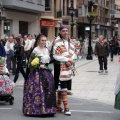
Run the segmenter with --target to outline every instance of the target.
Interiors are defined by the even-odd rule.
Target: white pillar
[[[28,33],[34,35],[34,34],[38,35],[40,32],[40,21],[36,21],[34,22],[29,22],[28,25]]]
[[[16,36],[18,36],[19,32],[19,20],[13,20],[12,25],[12,33]]]
[[[120,21],[118,24],[118,34],[120,37]]]
[[[4,20],[1,20],[1,31],[0,35],[3,36],[4,34]]]

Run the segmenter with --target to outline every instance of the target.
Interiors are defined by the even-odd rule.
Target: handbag
[[[117,95],[115,97],[115,101],[114,108],[120,110],[120,90]]]

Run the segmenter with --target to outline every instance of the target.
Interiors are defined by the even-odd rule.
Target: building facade
[[[111,24],[110,9],[112,3],[113,5],[115,1],[113,0],[91,0],[94,2],[93,9],[94,14],[95,12],[95,17],[92,23],[92,37],[101,35],[106,36],[104,37],[108,39],[112,35],[111,30]],[[80,37],[84,38],[85,36],[88,37],[89,35],[89,30],[86,29],[89,27],[89,22],[87,18],[88,10],[88,0],[77,0],[78,16],[77,22],[78,24],[78,37],[82,36]]]
[[[58,28],[62,25],[67,25],[69,28],[69,32],[71,35],[70,31],[71,27],[70,29],[70,24],[71,18],[69,14],[69,8],[71,5],[71,0],[49,0],[49,3],[48,0],[45,0],[45,13],[42,13],[41,16],[41,32],[45,34],[48,38],[48,39],[53,40],[55,35],[56,36],[57,36],[59,32],[59,29]],[[77,30],[75,25],[74,28],[73,33],[76,38],[76,34],[77,32],[76,33]],[[76,2],[78,1],[74,0],[73,0],[74,2],[73,3],[74,9],[76,8],[77,4]],[[74,20],[75,22],[77,18],[75,14],[74,16]]]
[[[45,11],[45,0],[1,0],[1,10],[1,16],[3,16],[6,18],[3,20],[1,20],[0,27],[1,29],[0,34],[3,35],[9,35],[7,36],[14,34],[16,37],[19,33],[23,35],[28,34],[32,34],[32,35],[40,33],[40,14]]]
[[[115,22],[117,19],[118,26],[116,26],[117,28],[116,29],[116,33],[120,38],[120,1],[119,0],[115,0],[116,9],[115,10]]]

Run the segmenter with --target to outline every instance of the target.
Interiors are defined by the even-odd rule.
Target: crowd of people
[[[74,60],[78,58],[81,54],[82,52],[87,55],[88,39],[89,38],[85,38],[85,40],[83,40],[76,38],[70,39],[68,31],[69,31],[67,26],[61,26],[59,29],[59,36],[55,37],[52,43],[50,43],[45,35],[40,34],[40,35],[34,37],[30,34],[28,35],[24,35],[23,39],[21,34],[20,34],[16,37],[12,36],[6,37],[0,41],[0,56],[5,57],[6,59],[6,66],[8,70],[8,72],[10,72],[12,67],[12,74],[15,75],[13,82],[16,83],[19,76],[19,72],[21,72],[23,76],[25,81],[24,83],[23,102],[23,114],[26,115],[44,115],[48,114],[50,115],[54,115],[57,111],[65,114],[70,116],[71,114],[70,108],[69,107],[67,94],[72,95],[71,88],[72,84],[73,72],[73,68],[75,67],[75,63]],[[106,74],[108,72],[107,69],[107,58],[110,52],[111,61],[113,61],[113,56],[117,54],[120,55],[120,40],[117,39],[117,37],[111,37],[109,41],[108,41],[101,35],[99,38],[92,41],[94,44],[92,53],[93,53],[98,57],[99,65],[99,73],[101,73],[105,70]],[[30,58],[31,58],[33,54],[39,58],[40,58],[40,63],[41,63],[38,68],[36,67],[32,72],[30,69],[32,62],[30,62]],[[50,64],[53,63],[54,67],[54,76],[48,66]],[[63,102],[64,108],[64,110],[61,105]],[[53,60],[51,63],[51,59],[54,59],[54,63]],[[51,52],[52,53],[52,57],[54,58],[51,58]]]
[[[61,26],[59,29],[59,33],[58,37],[55,38],[52,51],[53,53],[53,58],[58,62],[54,63],[52,62],[54,65],[54,77],[48,66],[51,62],[50,52],[48,48],[47,48],[50,44],[47,43],[47,37],[44,35],[39,35],[35,37],[34,39],[32,35],[24,35],[23,39],[20,33],[17,37],[11,36],[4,38],[6,39],[1,39],[0,44],[0,56],[5,57],[6,59],[6,66],[10,74],[11,69],[12,67],[12,74],[15,75],[13,82],[16,83],[19,76],[19,72],[21,72],[23,76],[25,81],[24,85],[23,100],[23,114],[26,115],[44,115],[48,114],[50,115],[54,115],[57,111],[65,114],[70,116],[71,112],[69,108],[67,94],[73,94],[69,91],[71,91],[73,72],[74,61],[75,51],[75,47],[72,40],[69,37],[68,28],[65,26]],[[39,58],[40,56],[40,64],[39,68],[35,68],[33,72],[30,69],[31,64],[30,59],[33,54]],[[61,105],[63,101],[64,108],[63,110]]]

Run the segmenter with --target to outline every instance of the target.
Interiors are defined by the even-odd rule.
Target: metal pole
[[[73,36],[73,24],[71,24],[71,39]],[[72,10],[74,10],[73,4],[73,0],[71,0],[71,6]],[[73,23],[73,12],[71,14],[71,20],[72,18],[71,22]]]
[[[91,39],[91,29],[92,21],[90,21],[90,29],[89,38],[89,42],[88,51],[87,60],[92,60],[92,54],[91,56],[92,52]]]
[[[89,40],[88,53],[87,57],[85,58],[88,60],[92,60],[93,59],[92,56],[92,52],[91,39],[91,29],[92,23],[92,19],[88,21],[90,21],[90,27]],[[92,12],[92,6],[90,5],[89,8],[90,6],[90,11],[88,12]],[[89,2],[87,3],[91,4]]]

